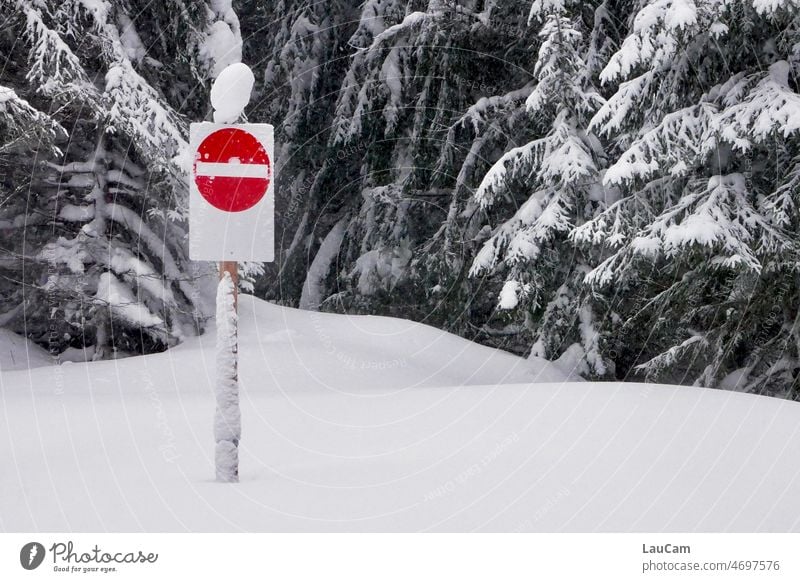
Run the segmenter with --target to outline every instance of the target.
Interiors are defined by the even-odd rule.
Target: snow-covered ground
[[[21,370],[43,366],[51,365],[54,360],[48,353],[48,352],[26,338],[12,332],[6,329],[0,328],[0,373],[12,370]]]
[[[569,373],[543,361],[530,361],[473,344],[429,327],[388,318],[338,316],[281,308],[241,296],[240,365],[243,420],[241,483],[233,485],[213,482],[214,332],[163,354],[95,363],[72,363],[0,374],[0,531],[444,530],[561,531],[697,530],[800,531],[800,405],[769,398],[695,388],[629,384],[570,382]]]

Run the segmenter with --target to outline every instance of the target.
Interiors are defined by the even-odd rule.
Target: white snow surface
[[[208,26],[206,39],[200,49],[201,55],[210,66],[212,76],[218,76],[228,65],[241,61],[242,43],[229,24],[223,21],[217,21]]]
[[[152,314],[147,308],[135,298],[129,287],[110,272],[105,272],[98,278],[98,288],[95,297],[96,302],[110,307],[114,315],[125,319],[144,328],[163,325],[163,321],[157,316]]]
[[[229,484],[214,481],[214,330],[162,354],[117,360],[0,373],[0,531],[471,531],[795,531],[800,529],[800,448],[794,446],[800,426],[800,404],[727,391],[655,385],[566,382],[569,374],[542,360],[521,358],[477,345],[432,328],[398,319],[333,315],[284,308],[240,296],[241,483]]]
[[[46,350],[24,337],[6,329],[0,328],[0,372],[14,370],[20,370],[52,365],[53,359]]]
[[[346,231],[348,219],[344,218],[337,222],[324,239],[308,270],[299,302],[299,308],[308,310],[318,310],[323,299],[321,286],[337,256]]]
[[[213,85],[210,94],[210,98],[214,111],[214,121],[218,123],[235,123],[249,102],[255,79],[252,70],[245,63],[235,63],[226,67],[220,72]]]
[[[514,309],[518,305],[520,293],[523,291],[523,286],[518,281],[510,280],[511,281],[506,281],[500,293],[499,300],[499,308],[506,310]]]
[[[139,63],[146,56],[147,50],[140,38],[133,22],[127,14],[121,13],[118,16],[120,32],[120,41],[128,58]]]
[[[241,62],[243,42],[241,35],[240,25],[238,17],[232,6],[231,0],[211,0],[211,9],[208,16],[212,21],[207,28],[205,38],[199,48],[200,55],[210,70],[212,77],[216,78],[228,65]]]

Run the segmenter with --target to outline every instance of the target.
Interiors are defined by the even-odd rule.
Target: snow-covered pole
[[[217,323],[216,384],[215,390],[216,406],[214,423],[216,479],[221,482],[239,482],[239,464],[238,449],[241,436],[241,415],[239,403],[238,368],[238,261],[220,261],[219,266],[220,279],[217,291],[216,319]],[[216,79],[211,91],[211,102],[214,109],[214,121],[218,123],[234,123],[239,119],[249,101],[255,77],[247,65],[236,63],[225,68]]]
[[[233,301],[234,311],[238,310],[238,261],[221,261],[219,264],[219,278],[221,283],[226,273],[229,275],[233,285]]]
[[[236,262],[220,262],[220,279],[217,291],[216,310],[217,331],[216,356],[216,366],[217,374],[215,390],[216,404],[214,423],[216,479],[222,482],[238,482],[238,447],[241,436],[241,416],[239,404],[238,375],[238,316],[236,303],[238,278]]]

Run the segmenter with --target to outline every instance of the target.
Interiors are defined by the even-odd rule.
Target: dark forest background
[[[256,86],[246,119],[276,126],[277,262],[242,265],[244,290],[285,305],[341,313],[388,315],[413,319],[517,354],[559,359],[588,378],[653,380],[750,391],[797,399],[800,394],[800,284],[798,246],[800,187],[800,8],[794,0],[509,1],[465,0],[274,1],[0,0],[0,324],[37,342],[56,356],[68,348],[90,347],[95,359],[163,350],[206,328],[202,281],[212,267],[187,260],[187,123],[209,118],[208,91],[223,65],[241,59],[256,72]]]

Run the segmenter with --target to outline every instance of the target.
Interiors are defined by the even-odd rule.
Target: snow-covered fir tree
[[[318,151],[321,165],[310,180],[301,170],[292,176],[296,183],[306,184],[308,207],[289,247],[301,264],[300,304],[305,307],[366,312],[385,311],[434,323],[467,334],[475,334],[474,316],[485,320],[493,309],[494,300],[470,290],[475,283],[467,278],[473,242],[462,240],[454,209],[465,197],[465,180],[473,181],[474,166],[485,163],[476,146],[468,164],[461,168],[467,134],[491,123],[480,119],[526,97],[518,93],[484,104],[491,92],[504,84],[524,85],[532,75],[514,62],[527,57],[519,36],[526,30],[525,12],[519,5],[503,12],[492,3],[419,2],[410,4],[383,0],[366,2],[355,20],[355,30],[342,25],[337,33],[349,55],[339,57],[337,92],[325,128],[316,126],[326,140]],[[487,148],[506,145],[509,139],[502,128],[491,126],[492,137],[482,137]]]
[[[310,242],[311,192],[324,164],[332,109],[350,56],[346,43],[356,26],[354,19],[358,9],[350,3],[337,0],[327,0],[310,4],[295,0],[282,0],[274,3],[243,1],[237,8],[243,24],[245,62],[259,63],[257,92],[248,111],[252,119],[268,120],[275,125],[277,147],[275,165],[276,187],[282,194],[276,198],[276,263],[266,266],[265,275],[256,282],[258,291],[290,303],[297,303],[308,265],[307,247]]]
[[[603,179],[607,188],[620,188],[621,199],[572,235],[578,243],[610,249],[610,255],[589,274],[586,281],[608,298],[622,323],[612,332],[621,370],[648,378],[796,395],[800,343],[798,279],[798,131],[800,127],[800,97],[798,93],[798,12],[795,2],[727,1],[674,1],[643,2],[631,19],[629,33],[603,69],[601,80],[616,89],[591,122],[591,127],[614,142],[613,161]]]
[[[172,345],[201,326],[194,307],[199,298],[185,253],[186,172],[186,113],[204,116],[203,84],[229,47],[213,36],[226,16],[224,2],[184,4],[181,0],[159,3],[82,0],[42,2],[3,0],[3,87],[0,122],[10,130],[2,134],[3,197],[4,283],[1,291],[6,308],[3,323],[58,352],[67,347],[92,347],[96,358],[109,357],[113,350],[148,351]]]
[[[500,309],[520,311],[534,339],[532,355],[553,358],[564,356],[584,373],[602,376],[608,374],[608,366],[601,352],[598,316],[592,298],[584,293],[583,280],[590,267],[591,254],[570,245],[569,234],[606,207],[613,192],[602,188],[601,174],[605,160],[602,142],[587,128],[592,114],[605,103],[594,85],[595,70],[591,68],[606,45],[595,40],[603,37],[607,16],[605,4],[552,2],[544,0],[532,4],[530,19],[541,23],[532,89],[523,104],[535,138],[507,151],[486,173],[473,196],[483,209],[492,208],[503,196],[512,203],[499,211],[500,221],[475,258],[471,270],[473,276],[500,269],[508,273],[499,298]]]
[[[261,3],[254,0],[148,3],[129,0],[0,1],[7,23],[0,36],[5,61],[0,71],[0,137],[2,264],[0,323],[55,349],[94,345],[102,358],[113,348],[138,351],[164,348],[197,328],[198,267],[186,261],[186,122],[208,118],[207,83],[227,64],[243,59],[258,72],[249,118],[276,126],[277,262],[244,265],[243,286],[264,297],[307,309],[399,315],[437,325],[490,345],[562,361],[593,377],[664,380],[798,397],[800,357],[799,210],[800,173],[798,71],[800,64],[800,10],[795,0],[519,0],[383,0]]]
[[[325,167],[315,174],[310,203],[316,205],[295,238],[306,243],[304,307],[402,313],[450,327],[472,337],[550,357],[563,357],[587,373],[602,376],[661,378],[706,385],[746,378],[740,388],[789,392],[796,376],[796,319],[795,244],[790,234],[796,222],[796,16],[791,3],[670,1],[577,3],[536,1],[521,11],[479,2],[474,4],[367,2],[348,45],[355,48],[337,96],[327,148],[320,151]],[[482,57],[514,63],[510,74],[495,66],[489,81],[460,50],[484,39]],[[506,42],[510,23],[527,44]],[[436,46],[436,56],[426,60],[426,46]],[[781,288],[776,300],[765,290]]]

